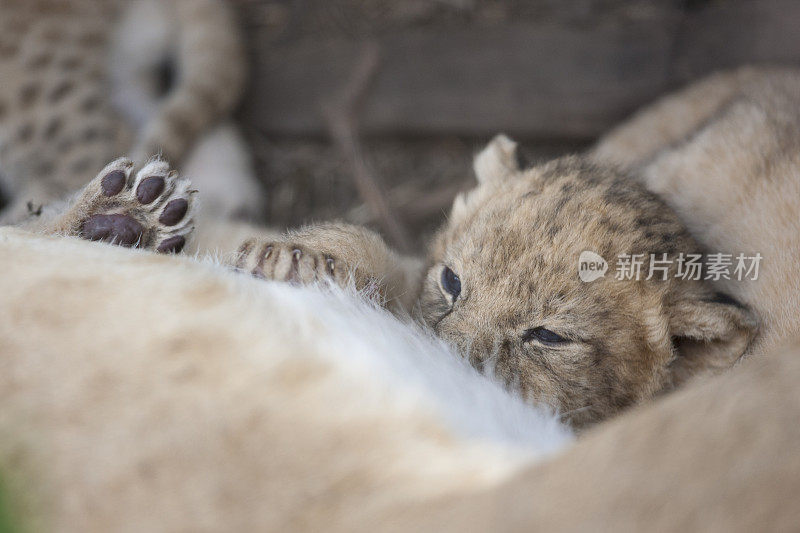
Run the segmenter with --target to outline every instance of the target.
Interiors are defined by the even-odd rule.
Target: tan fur
[[[248,239],[241,245],[233,262],[235,267],[258,278],[285,281],[298,284],[309,284],[330,279],[343,287],[353,283],[357,289],[371,294],[388,308],[396,312],[402,312],[409,309],[416,299],[421,266],[418,261],[402,257],[390,249],[377,234],[364,228],[346,224],[329,223],[292,231],[273,239]]]
[[[455,345],[475,366],[491,371],[532,401],[543,401],[562,411],[575,426],[597,421],[693,378],[731,367],[746,352],[761,352],[800,334],[800,321],[793,311],[800,303],[800,281],[790,273],[800,258],[800,133],[800,74],[795,70],[747,68],[714,76],[655,104],[612,132],[586,155],[568,157],[528,169],[517,168],[516,143],[501,135],[475,158],[478,188],[457,198],[448,220],[432,243],[419,301],[422,317],[437,333]],[[759,253],[764,257],[759,280],[690,281],[674,277],[680,253]],[[672,261],[667,280],[646,281],[649,261],[644,261],[642,281],[615,280],[614,263],[620,254],[654,254]],[[386,249],[376,238],[335,246],[336,260],[349,265],[358,260],[372,278],[381,280],[384,263],[364,263],[371,249]],[[585,250],[596,252],[612,264],[606,277],[587,284],[577,277],[578,256]],[[446,266],[459,276],[463,292],[454,301],[440,281]],[[556,346],[530,339],[530,331],[543,326],[570,341]],[[420,291],[419,285],[409,284],[405,293]],[[749,346],[761,325],[757,344]]]
[[[300,321],[278,288],[174,256],[161,256],[62,238],[36,236],[9,227],[0,229],[0,356],[4,365],[0,378],[0,467],[17,513],[31,530],[64,531],[529,531],[533,529],[573,531],[742,531],[791,529],[800,519],[795,501],[800,477],[798,419],[800,415],[800,346],[763,358],[753,358],[730,373],[692,386],[586,433],[575,446],[532,467],[497,448],[459,440],[411,398],[398,402],[370,376],[353,376],[330,362],[316,337],[296,334],[299,325],[327,338],[330,332],[307,315]]]
[[[800,334],[800,321],[794,311],[800,307],[800,278],[794,274],[800,259],[800,88],[800,74],[794,69],[757,69],[749,67],[722,74],[667,98],[642,112],[629,123],[622,125],[599,143],[594,155],[633,168],[644,184],[670,205],[696,238],[710,250],[761,253],[765,259],[757,282],[720,281],[719,287],[754,309],[762,318],[763,328],[756,351],[768,350]],[[628,141],[636,138],[660,142],[664,148],[659,151],[639,150]],[[677,124],[670,127],[676,134],[662,137],[651,128],[654,124]],[[677,122],[687,114],[699,117],[692,127],[680,131]]]
[[[797,74],[792,71],[765,71],[759,76],[749,71],[719,76],[688,90],[685,100],[676,95],[637,116],[628,128],[639,132],[638,137],[622,126],[588,155],[566,157],[525,170],[517,167],[516,143],[500,135],[474,160],[479,187],[457,198],[447,222],[431,244],[424,276],[419,261],[402,258],[366,229],[340,224],[328,224],[297,230],[276,238],[248,239],[230,259],[230,264],[259,278],[309,283],[330,279],[341,285],[351,284],[379,298],[395,312],[415,312],[440,336],[451,343],[475,366],[494,375],[531,402],[549,404],[577,428],[601,420],[694,378],[729,368],[748,351],[762,319],[767,323],[758,345],[770,347],[800,332],[797,321],[785,309],[799,298],[798,283],[784,279],[795,255],[797,198],[798,140],[792,125],[800,124],[800,116],[795,110],[779,113],[797,98]],[[760,253],[779,262],[765,268],[759,281],[717,282],[677,278],[677,260],[680,255],[713,251]],[[578,257],[586,250],[597,253],[613,264],[622,254],[643,254],[645,258],[641,280],[617,279],[613,272],[588,284],[577,277]],[[708,117],[683,133],[683,142],[678,142],[679,127],[665,127],[655,133],[667,145],[654,153],[654,141],[630,147],[630,138],[642,138],[660,114],[673,114],[670,105],[694,106],[700,100]],[[752,218],[770,210],[784,238],[774,239],[761,250],[757,244],[767,240]],[[666,279],[646,280],[651,254],[670,261]],[[453,299],[441,282],[447,268],[460,278],[461,292]],[[732,220],[715,220],[732,212],[717,205],[736,207],[749,225],[744,229]],[[565,342],[550,343],[535,334],[542,328],[558,334]],[[743,192],[764,183],[770,184],[761,194],[747,195]],[[78,206],[84,217],[98,209]],[[706,100],[719,96],[717,110]],[[734,231],[716,229],[726,221]],[[74,221],[70,234],[82,234]],[[757,141],[760,149],[746,156]],[[726,82],[736,90],[721,91]],[[707,177],[712,184],[698,186]]]
[[[797,524],[798,434],[800,360],[796,346],[767,357],[762,351],[796,329],[796,287],[789,281],[798,258],[797,235],[797,196],[769,198],[768,191],[793,193],[798,173],[791,130],[796,74],[766,75],[741,101],[681,135],[670,129],[662,151],[643,143],[644,166],[623,147],[619,162],[659,193],[671,208],[592,156],[568,158],[523,171],[517,168],[509,140],[501,137],[477,159],[481,186],[456,201],[450,220],[433,243],[427,278],[380,275],[402,269],[392,252],[364,230],[332,226],[258,240],[292,253],[298,244],[312,259],[331,254],[339,265],[369,273],[369,279],[422,285],[421,311],[436,331],[461,345],[474,362],[520,376],[533,397],[558,402],[561,389],[599,403],[571,416],[578,425],[604,416],[675,381],[732,364],[744,350],[754,330],[752,313],[713,296],[715,288],[701,282],[577,282],[575,253],[584,246],[616,249],[675,245],[676,251],[711,244],[757,243],[774,270],[752,286],[720,284],[762,316],[763,328],[751,357],[733,371],[699,382],[587,432],[575,447],[508,480],[515,460],[460,443],[423,412],[383,401],[367,379],[346,379],[324,364],[324,352],[296,334],[290,305],[277,299],[276,286],[213,271],[186,259],[145,254],[66,239],[38,237],[11,229],[0,230],[0,292],[3,296],[0,347],[3,360],[0,459],[30,492],[19,503],[29,516],[55,530],[398,530],[477,531],[490,529],[642,531],[790,529]],[[533,350],[519,344],[519,329],[541,323],[581,340],[580,346]],[[614,386],[598,388],[593,368],[584,368],[587,346],[610,339],[608,360],[595,362]],[[463,295],[448,298],[439,287],[442,263],[462,275]],[[245,269],[268,257],[252,251],[231,258]],[[282,279],[302,271],[284,260],[269,271]],[[708,176],[717,195],[694,197]],[[320,272],[307,268],[297,281],[317,280]],[[513,361],[524,353],[540,356],[536,363]],[[711,222],[728,221],[733,230],[702,222],[705,213]],[[672,335],[710,343],[684,341],[671,349]],[[548,365],[543,373],[525,369],[526,364]],[[685,173],[670,172],[686,157]],[[768,176],[771,188],[752,180]]]
[[[577,278],[578,256],[587,249],[612,260],[622,254],[665,254],[674,260],[679,252],[697,252],[701,248],[662,203],[613,170],[591,165],[579,158],[567,158],[499,180],[485,178],[481,187],[457,201],[447,225],[432,244],[431,264],[421,298],[424,318],[438,333],[460,347],[475,365],[489,368],[532,401],[543,401],[563,411],[577,426],[606,417],[684,380],[684,366],[694,363],[673,344],[672,339],[681,336],[723,345],[718,358],[702,359],[694,370],[730,366],[744,351],[756,325],[754,317],[742,309],[717,303],[712,289],[703,282],[674,278],[674,264],[667,280],[616,280],[612,274],[588,284]],[[461,277],[462,293],[453,305],[445,296],[439,279],[446,265]],[[526,331],[542,326],[570,340],[561,346],[525,339]]]
[[[92,532],[123,531],[312,531],[333,519],[346,525],[357,507],[371,513],[388,506],[495,484],[519,464],[521,458],[497,446],[459,439],[412,393],[386,389],[382,381],[348,369],[328,353],[348,349],[334,344],[340,336],[312,315],[292,311],[284,289],[182,257],[157,255],[61,237],[41,237],[12,228],[0,228],[0,404],[0,475],[26,519],[34,521],[30,530]]]
[[[180,79],[153,117],[139,127],[124,119],[111,102],[110,49],[122,19],[140,1],[114,0],[4,0],[0,6],[0,137],[0,184],[13,203],[3,214],[4,220],[17,220],[26,214],[28,201],[35,207],[58,199],[82,187],[90,176],[109,161],[125,153],[141,164],[154,155],[162,155],[177,165],[200,134],[229,112],[239,99],[244,81],[244,64],[238,33],[224,4],[215,0],[172,0],[157,4],[172,25]]]
[[[668,532],[703,531],[709,532],[794,531],[800,521],[800,509],[796,504],[800,488],[800,431],[796,422],[800,412],[800,345],[796,341],[764,357],[751,359],[730,373],[687,388],[649,407],[637,410],[587,433],[576,445],[551,460],[525,470],[499,488],[396,508],[391,514],[363,517],[363,523],[387,524],[383,531],[537,531]]]

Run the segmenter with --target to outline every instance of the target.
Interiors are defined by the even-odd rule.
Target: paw
[[[133,163],[127,159],[119,159],[106,166],[86,188],[79,202],[80,218],[77,223],[79,236],[89,240],[110,242],[122,246],[149,249],[163,253],[176,253],[182,250],[193,227],[193,191],[189,190],[191,183],[170,169],[166,162],[154,161],[147,164],[132,177]]]
[[[269,280],[282,281],[298,285],[310,284],[329,281],[344,287],[348,282],[348,272],[344,264],[328,254],[324,254],[297,244],[270,241],[247,240],[243,243],[238,252],[235,264],[236,269],[248,273],[257,278]]]

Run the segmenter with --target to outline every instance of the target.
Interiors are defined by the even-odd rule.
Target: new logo
[[[578,273],[581,281],[589,283],[604,276],[608,269],[608,264],[601,256],[594,252],[590,251],[583,251],[579,257]]]

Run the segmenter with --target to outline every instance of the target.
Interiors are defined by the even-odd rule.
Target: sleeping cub
[[[610,134],[592,152],[526,168],[519,167],[515,143],[501,135],[475,158],[478,187],[458,197],[446,222],[432,242],[425,265],[396,255],[377,235],[365,229],[341,224],[326,224],[293,231],[276,240],[245,242],[234,266],[261,278],[306,283],[329,278],[342,285],[350,280],[380,297],[391,310],[418,310],[425,323],[459,350],[476,367],[499,378],[530,401],[550,404],[576,427],[586,426],[679,385],[691,377],[727,368],[753,349],[761,315],[765,320],[758,348],[800,332],[795,312],[800,294],[796,276],[790,276],[800,253],[800,75],[795,71],[742,69],[710,78],[656,104]],[[734,280],[734,265],[726,272],[709,268],[687,276],[687,257],[763,257],[761,277],[748,266],[752,279]],[[607,271],[583,282],[577,269],[583,252],[608,263]],[[616,270],[617,259],[643,258],[637,276]]]
[[[352,283],[399,314],[414,313],[479,369],[497,377],[529,401],[549,404],[575,427],[583,427],[684,383],[687,379],[727,369],[747,353],[761,352],[800,333],[800,277],[796,275],[800,252],[800,74],[795,70],[743,69],[711,77],[648,108],[611,133],[591,152],[525,168],[518,163],[516,142],[499,135],[474,159],[478,186],[456,198],[449,218],[431,243],[427,261],[402,257],[390,249],[378,235],[364,228],[334,223],[308,227],[273,238],[245,240],[231,265],[258,278],[299,283],[332,282],[343,286]],[[155,162],[134,174],[129,160],[110,164],[65,211],[47,211],[39,216],[39,229],[170,253],[182,249],[193,226],[193,201],[188,182],[170,172],[165,163]],[[747,268],[752,279],[736,280],[734,270],[690,269],[691,261],[725,256],[731,262],[738,256],[763,257],[760,273]],[[231,243],[233,233],[222,222],[198,235],[201,249],[224,234]],[[579,262],[595,267],[582,275]]]
[[[677,277],[675,261],[665,279],[618,280],[612,272],[588,284],[578,277],[578,260],[583,251],[592,251],[607,259],[624,254],[663,254],[676,259],[678,254],[701,253],[702,249],[667,206],[654,195],[611,168],[596,165],[584,157],[568,157],[526,170],[515,168],[514,143],[500,136],[476,159],[479,187],[457,199],[444,227],[433,240],[424,274],[386,247],[377,235],[360,228],[338,224],[316,226],[290,233],[277,241],[245,242],[236,266],[262,278],[306,283],[329,277],[344,285],[351,274],[358,288],[377,286],[382,300],[393,309],[410,309],[417,300],[422,318],[437,334],[451,343],[477,368],[492,373],[531,401],[549,403],[577,426],[599,420],[681,382],[697,370],[727,368],[744,353],[756,329],[755,315],[729,297],[716,293],[708,282]],[[698,343],[709,343],[709,350],[697,351]]]

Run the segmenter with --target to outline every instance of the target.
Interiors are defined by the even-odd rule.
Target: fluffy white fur
[[[351,293],[336,289],[298,288],[268,281],[264,296],[278,303],[300,335],[314,339],[320,354],[355,379],[372,383],[378,393],[399,406],[418,408],[433,415],[459,438],[506,446],[531,459],[559,448],[569,440],[569,432],[548,410],[533,408],[477,372],[440,340],[413,324],[400,321],[388,312]]]

